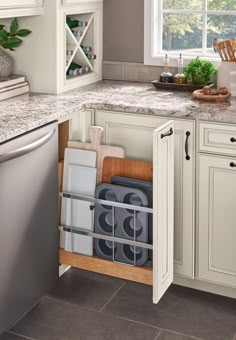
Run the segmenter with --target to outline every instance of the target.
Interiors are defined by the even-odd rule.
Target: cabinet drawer
[[[199,147],[200,151],[215,153],[234,155],[236,155],[236,126],[224,125],[208,123],[200,123],[199,128],[199,135],[200,145]]]

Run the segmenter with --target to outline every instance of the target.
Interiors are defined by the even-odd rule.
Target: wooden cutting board
[[[123,158],[105,157],[103,161],[102,176],[102,183],[111,183],[111,176],[119,176],[126,177],[152,182],[153,178],[153,164],[149,162],[140,161],[136,160],[131,160]]]
[[[114,146],[101,145],[102,138],[103,132],[103,128],[98,126],[91,126],[89,130],[89,132],[91,143],[85,143],[77,141],[68,141],[68,147],[71,148],[75,148],[79,149],[96,151],[97,153],[97,183],[101,183],[101,176],[103,161],[104,158],[108,156],[123,158],[125,157],[125,152],[123,148]]]
[[[202,93],[202,90],[196,90],[191,94],[196,98],[201,100],[212,101],[223,101],[227,99],[231,96],[231,94],[229,91],[227,94],[223,95],[223,94],[214,95],[208,94],[210,95],[206,95]]]

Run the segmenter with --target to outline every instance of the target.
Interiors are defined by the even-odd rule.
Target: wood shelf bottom
[[[152,285],[153,281],[152,274],[152,268],[148,267],[137,267],[125,265],[106,260],[93,256],[94,257],[85,256],[78,254],[68,252],[62,249],[59,249],[59,263],[81,269],[90,271],[123,279],[145,284]]]

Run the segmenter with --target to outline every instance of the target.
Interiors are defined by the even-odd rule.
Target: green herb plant
[[[14,51],[15,48],[19,47],[22,43],[23,40],[20,38],[28,36],[31,32],[30,30],[26,29],[18,29],[19,27],[17,18],[14,18],[11,23],[9,32],[5,29],[5,25],[0,24],[0,47]]]
[[[184,73],[187,79],[193,83],[191,84],[198,85],[207,85],[211,78],[216,72],[216,70],[211,62],[202,60],[200,60],[198,56],[197,58],[193,59],[186,67]]]

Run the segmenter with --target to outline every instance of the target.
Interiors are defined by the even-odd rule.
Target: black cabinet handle
[[[230,167],[234,168],[235,166],[236,168],[236,163],[232,162],[230,163]]]
[[[186,135],[185,148],[186,160],[190,160],[191,159],[189,155],[189,138],[191,134],[188,130],[186,133]]]
[[[233,143],[236,142],[236,138],[233,137],[229,140]]]
[[[161,134],[161,139],[166,138],[164,137],[171,136],[173,134],[173,130],[171,127],[170,129],[167,133],[163,134]]]

